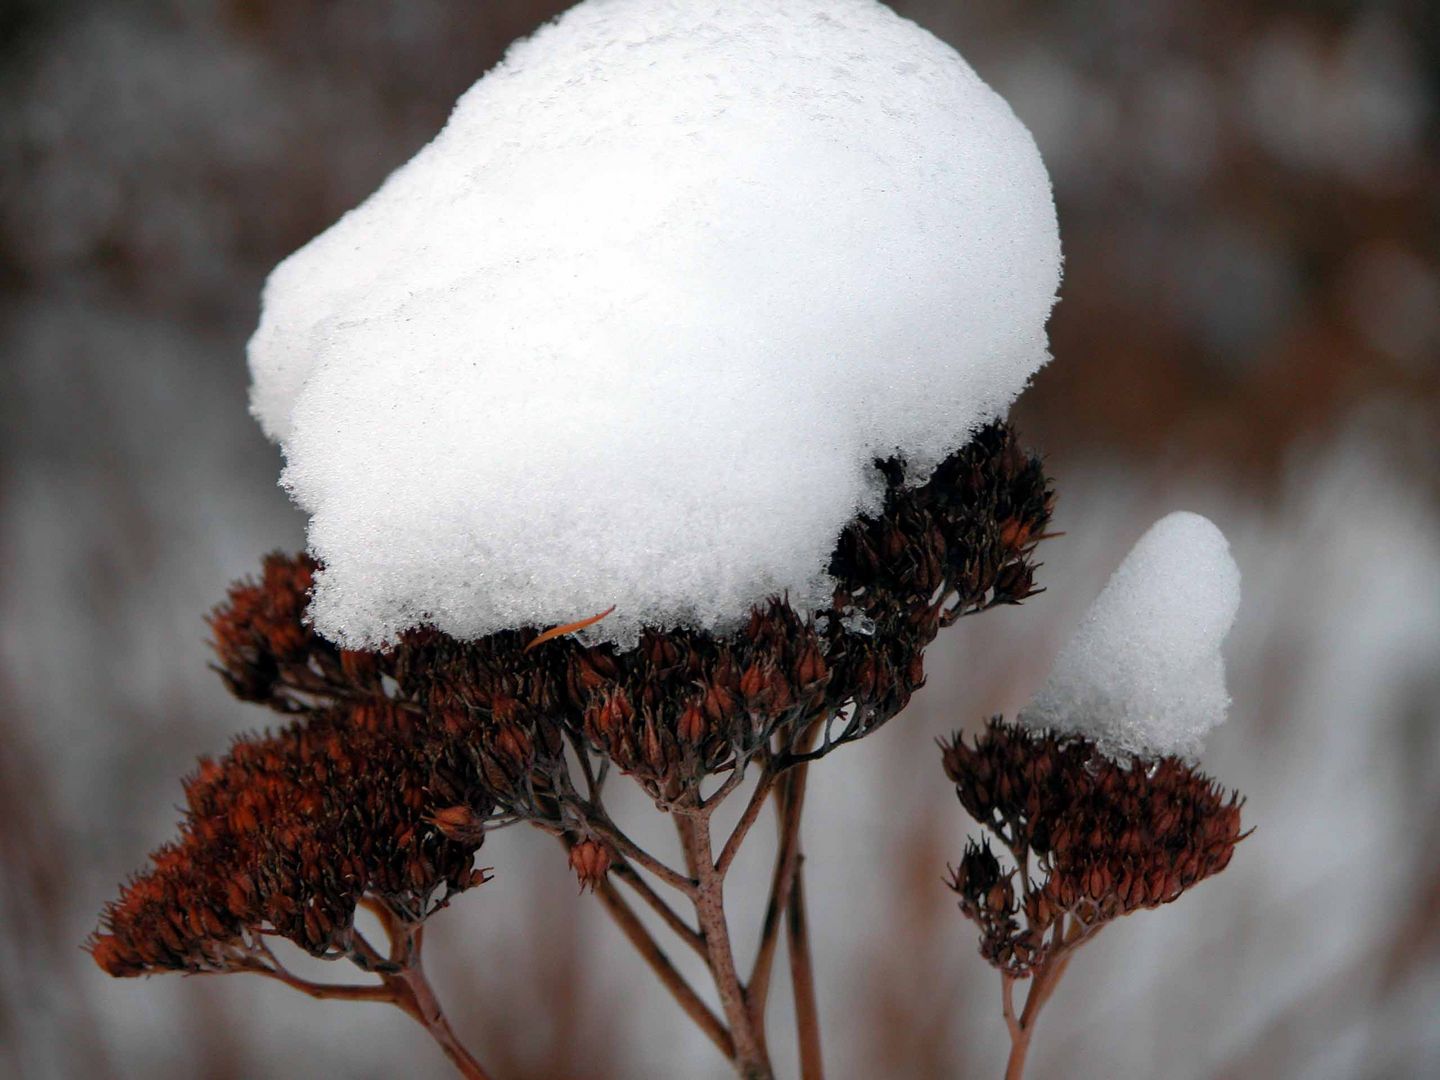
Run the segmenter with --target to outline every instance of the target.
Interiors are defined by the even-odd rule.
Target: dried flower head
[[[420,921],[452,892],[472,883],[472,857],[488,825],[523,818],[577,841],[570,859],[583,884],[595,886],[611,862],[594,794],[610,764],[636,778],[661,806],[697,799],[701,780],[720,771],[737,778],[755,754],[775,755],[778,765],[806,760],[869,733],[901,710],[924,679],[923,651],[939,630],[964,614],[1022,600],[1033,592],[1032,552],[1049,519],[1051,493],[1038,460],[1021,451],[1009,426],[996,422],[936,469],[927,484],[908,487],[900,461],[878,463],[887,488],[881,512],[852,522],[839,539],[830,569],[837,583],[831,610],[801,615],[779,598],[754,611],[747,625],[729,636],[688,629],[646,632],[633,649],[586,645],[573,637],[524,628],[463,642],[432,630],[413,631],[384,652],[343,651],[314,633],[304,618],[316,566],[308,557],[268,556],[260,581],[239,583],[210,618],[219,671],[233,693],[293,718],[282,731],[238,741],[224,760],[205,763],[186,787],[187,809],[179,840],[155,853],[153,867],[126,886],[90,945],[98,962],[114,975],[156,970],[228,970],[254,964],[256,934],[278,932],[317,956],[355,955],[355,905],[371,897],[408,924]],[[570,774],[577,756],[585,767],[584,792]]]
[[[1048,523],[1052,496],[1039,461],[1021,450],[1009,426],[996,422],[938,467],[925,485],[907,486],[902,462],[877,463],[887,487],[882,511],[854,521],[839,538],[829,571],[838,583],[829,611],[800,613],[780,598],[754,610],[746,627],[726,636],[686,628],[645,632],[634,649],[587,645],[567,636],[525,653],[535,634],[499,635],[456,647],[457,653],[490,655],[489,676],[524,683],[514,700],[535,716],[558,720],[566,731],[635,779],[662,805],[693,795],[704,776],[743,767],[759,751],[812,758],[871,732],[901,710],[924,679],[923,652],[941,627],[977,610],[1022,600],[1034,592],[1032,552]],[[801,735],[819,727],[819,747],[801,752]],[[564,780],[551,768],[537,789],[545,793]],[[545,807],[514,807],[533,816]]]
[[[853,521],[838,539],[829,569],[837,585],[826,611],[798,611],[783,597],[756,607],[745,626],[726,634],[684,628],[647,630],[632,648],[585,644],[574,633],[610,613],[547,629],[519,628],[463,642],[432,628],[411,631],[386,650],[348,651],[317,635],[306,619],[318,566],[307,556],[267,556],[260,579],[237,584],[210,618],[218,671],[235,697],[267,706],[286,718],[280,730],[246,737],[187,781],[180,837],[153,854],[151,867],[125,884],[87,945],[101,969],[117,977],[159,972],[258,972],[316,997],[390,1002],[421,1022],[467,1078],[488,1075],[450,1029],[421,966],[424,922],[457,892],[485,881],[473,858],[489,829],[523,819],[561,839],[582,890],[593,890],[685,1010],[747,1075],[765,1075],[763,1044],[756,1033],[782,910],[802,905],[798,840],[806,763],[871,732],[899,712],[924,680],[923,652],[941,628],[967,614],[1022,600],[1034,591],[1032,555],[1050,517],[1051,493],[1038,460],[1021,451],[1009,426],[996,422],[915,486],[899,460],[875,463],[885,491],[879,511]],[[763,939],[750,980],[760,1004],[747,1003],[724,927],[722,878],[771,792],[781,808],[782,828]],[[662,809],[676,811],[687,867],[684,873],[641,849],[607,816],[602,789],[612,770],[630,774]],[[629,887],[675,933],[706,957],[726,1017],[722,1022],[677,973],[610,879]],[[278,935],[321,959],[348,959],[369,976],[359,985],[313,982],[287,969],[269,942]],[[762,774],[724,846],[713,847],[709,814],[744,781],[753,760]],[[640,875],[642,868],[692,901],[698,928],[690,926]],[[378,918],[386,940],[377,948],[355,924],[362,905]],[[1013,908],[1008,882],[993,889],[995,906]],[[803,923],[787,921],[792,950]]]
[[[374,656],[377,668],[394,677],[402,695],[429,710],[462,717],[455,723],[476,725],[469,752],[485,757],[485,775],[508,813],[569,828],[565,743],[578,744],[636,779],[661,806],[693,796],[704,776],[743,767],[754,754],[778,747],[798,759],[800,734],[819,724],[824,729],[813,757],[872,731],[901,710],[924,679],[923,652],[941,627],[968,613],[1022,600],[1034,592],[1032,553],[1049,520],[1051,493],[1039,461],[1021,450],[1008,425],[996,422],[939,467],[925,485],[907,486],[901,462],[878,463],[887,487],[882,511],[853,521],[840,538],[829,570],[837,582],[831,609],[801,614],[780,598],[754,610],[746,626],[726,636],[685,628],[646,631],[633,648],[621,649],[530,629],[463,642],[429,630],[405,635],[395,649]]]
[[[219,971],[250,968],[265,958],[257,935],[274,932],[319,957],[349,956],[355,952],[354,917],[357,905],[368,898],[407,923],[420,923],[454,893],[477,883],[472,858],[483,837],[477,829],[462,834],[438,824],[429,787],[435,753],[427,723],[416,714],[384,702],[320,710],[276,733],[239,739],[221,761],[205,760],[185,784],[186,810],[179,840],[156,851],[150,869],[133,879],[105,912],[102,931],[89,942],[96,961],[111,975],[134,975],[158,970]]]
[[[907,486],[901,461],[877,463],[887,487],[881,512],[855,520],[839,538],[829,571],[838,583],[830,610],[800,614],[779,598],[755,610],[746,626],[728,636],[684,628],[645,632],[635,647],[622,650],[526,629],[463,642],[434,631],[413,631],[387,652],[344,652],[313,634],[301,616],[315,565],[307,559],[268,558],[262,583],[239,586],[211,619],[223,674],[236,694],[288,712],[376,694],[384,680],[391,697],[436,718],[451,735],[444,773],[479,771],[507,814],[570,828],[563,807],[570,795],[565,743],[579,744],[636,778],[661,805],[691,795],[705,776],[743,766],[755,753],[775,747],[798,758],[800,734],[819,724],[823,731],[812,757],[865,735],[900,711],[924,679],[923,652],[941,627],[968,613],[1022,600],[1034,592],[1032,553],[1049,520],[1052,495],[1039,461],[1021,450],[1009,425],[995,422],[939,466],[925,485]]]
[[[950,881],[965,914],[981,928],[981,954],[1010,976],[1022,976],[1056,959],[1120,915],[1174,901],[1188,888],[1225,868],[1241,838],[1241,799],[1177,758],[1112,760],[1086,738],[1037,732],[994,718],[969,746],[960,735],[943,747],[943,764],[965,809],[1009,849],[1016,865],[1004,870],[986,840],[970,842]]]

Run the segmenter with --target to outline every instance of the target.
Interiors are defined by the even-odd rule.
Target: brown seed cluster
[[[1016,868],[1004,869],[986,841],[970,842],[950,884],[961,897],[961,909],[981,930],[981,952],[990,963],[1012,975],[1024,975],[1059,950],[1068,949],[1114,918],[1175,900],[1185,889],[1224,869],[1241,837],[1241,799],[1177,758],[1115,762],[1083,738],[1036,732],[995,718],[968,746],[961,735],[943,747],[944,766],[966,811],[1010,850]]]
[[[202,760],[198,772],[184,782],[186,809],[179,840],[154,852],[151,869],[131,881],[104,914],[103,929],[89,943],[96,961],[111,975],[136,975],[156,970],[221,971],[247,966],[254,954],[255,933],[278,933],[318,957],[350,955],[356,905],[364,898],[376,899],[403,920],[419,923],[452,894],[478,882],[472,859],[481,838],[479,831],[458,836],[426,819],[435,795],[426,786],[434,754],[423,718],[386,702],[319,710],[273,734],[238,739],[222,761]]]
[[[211,613],[210,622],[219,671],[232,693],[239,699],[270,704],[284,712],[303,707],[291,697],[307,687],[318,687],[327,669],[333,673],[340,667],[340,653],[317,636],[303,620],[316,565],[307,556],[292,558],[277,552],[264,557],[260,582],[246,581],[232,586],[225,602]],[[357,662],[364,663],[364,656],[353,654]]]
[[[996,422],[940,466],[927,484],[907,488],[900,462],[877,463],[888,488],[881,513],[855,520],[840,536],[830,569],[838,584],[830,610],[801,614],[779,599],[755,609],[744,628],[725,636],[687,628],[645,632],[635,647],[587,646],[568,636],[526,649],[539,635],[533,628],[463,643],[429,631],[410,635],[377,662],[407,696],[434,712],[466,712],[486,735],[463,751],[484,758],[485,776],[509,814],[563,825],[568,776],[563,745],[573,738],[634,778],[662,805],[696,791],[703,777],[740,766],[761,749],[787,752],[812,724],[825,727],[814,756],[869,733],[901,710],[924,679],[923,652],[939,630],[964,614],[1022,600],[1034,592],[1032,552],[1049,521],[1052,494],[1039,461],[1021,450],[1009,425]]]
[[[1052,494],[1039,461],[1021,450],[1010,427],[1000,422],[980,431],[972,442],[941,465],[925,485],[906,487],[901,462],[879,462],[887,492],[881,513],[856,519],[840,536],[829,570],[838,583],[830,610],[801,614],[779,599],[754,611],[746,627],[728,637],[688,630],[646,633],[635,649],[586,648],[571,640],[544,646],[562,666],[566,701],[590,745],[643,784],[658,801],[692,788],[707,774],[742,764],[758,751],[779,745],[781,754],[792,752],[803,731],[820,724],[823,734],[812,757],[867,734],[901,711],[924,680],[923,653],[940,628],[962,616],[994,605],[1019,602],[1034,592],[1032,553],[1049,520]]]
[[[901,710],[924,679],[923,652],[941,627],[968,613],[1024,599],[1034,591],[1032,553],[1049,520],[1052,495],[1038,460],[1022,451],[1008,425],[996,422],[940,466],[926,485],[906,486],[899,461],[877,463],[887,487],[881,512],[855,520],[839,538],[830,569],[838,584],[830,610],[801,614],[779,599],[757,608],[743,628],[726,636],[686,629],[646,632],[635,647],[587,646],[567,635],[540,642],[535,627],[463,642],[432,630],[418,630],[383,652],[345,651],[318,637],[303,620],[316,565],[306,557],[268,556],[260,581],[238,584],[210,618],[219,671],[234,695],[293,717],[279,734],[244,739],[189,783],[181,839],[155,853],[153,868],[126,886],[91,945],[98,962],[115,975],[159,969],[222,970],[243,958],[248,935],[275,930],[318,956],[345,953],[358,900],[375,895],[410,919],[423,918],[431,893],[470,884],[470,860],[486,829],[500,820],[528,819],[568,838],[581,883],[595,885],[609,867],[609,849],[591,848],[589,784],[571,777],[577,751],[631,775],[662,805],[697,795],[704,777],[739,768],[761,751],[788,760],[818,756],[870,732]],[[799,750],[805,732],[820,735],[815,750]]]
[[[479,882],[472,860],[495,805],[475,758],[455,766],[453,718],[428,712],[395,691],[389,657],[339,650],[315,635],[303,620],[315,566],[307,557],[267,556],[260,581],[237,583],[210,618],[219,672],[237,698],[264,703],[293,719],[277,732],[239,738],[221,761],[202,759],[199,771],[185,782],[186,806],[179,839],[154,853],[151,868],[128,883],[104,914],[102,929],[89,943],[97,962],[112,975],[134,975],[156,970],[219,971],[254,966],[260,933],[277,933],[317,956],[352,955],[355,909],[364,898],[377,902],[402,922],[420,923],[453,893]],[[472,735],[470,724],[460,724],[461,738]]]
[[[407,634],[395,648],[379,653],[344,653],[313,635],[300,619],[312,564],[271,556],[262,587],[239,588],[212,620],[225,676],[238,694],[286,710],[373,694],[383,683],[391,696],[436,718],[450,736],[445,773],[463,777],[478,772],[507,814],[570,829],[563,805],[573,789],[565,756],[566,741],[578,742],[638,781],[661,804],[694,792],[704,777],[742,765],[761,749],[787,753],[813,724],[824,728],[813,757],[867,734],[900,711],[924,679],[923,652],[941,627],[968,613],[1022,600],[1034,592],[1032,552],[1049,521],[1052,494],[1039,461],[1022,450],[1008,425],[996,422],[941,465],[925,485],[906,487],[901,462],[878,463],[887,491],[881,512],[852,521],[840,537],[829,569],[838,583],[830,610],[801,614],[779,599],[757,608],[743,628],[726,636],[688,629],[645,632],[635,647],[585,646],[573,637],[556,638],[529,650],[538,630],[509,631],[465,643],[428,629]]]

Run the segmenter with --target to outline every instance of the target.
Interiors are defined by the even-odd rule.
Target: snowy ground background
[[[1428,3],[929,2],[898,5],[959,48],[1033,128],[1055,180],[1068,273],[1052,332],[1056,357],[1015,413],[1059,481],[1061,538],[1046,545],[1042,597],[950,631],[931,653],[931,683],[904,718],[815,771],[805,840],[833,1076],[996,1076],[1005,1042],[994,979],[939,878],[968,829],[938,766],[934,737],[1025,701],[1088,601],[1148,522],[1177,507],[1207,513],[1227,532],[1245,576],[1245,600],[1228,650],[1236,708],[1207,751],[1208,768],[1248,793],[1255,833],[1227,872],[1174,907],[1116,924],[1077,960],[1040,1027],[1035,1077],[1420,1077],[1440,1074],[1440,417],[1440,217],[1440,17]],[[560,7],[521,0],[323,3],[318,0],[18,0],[0,9],[0,926],[0,1075],[26,1077],[443,1077],[441,1058],[398,1012],[308,1000],[241,979],[109,981],[77,948],[116,882],[172,829],[179,774],[263,716],[229,702],[206,667],[202,613],[268,549],[299,547],[303,522],[274,484],[279,458],[246,414],[243,354],[265,272],[409,157],[506,42]],[[547,845],[515,831],[486,844],[497,880],[435,923],[436,974],[459,1028],[503,1078],[723,1076]]]

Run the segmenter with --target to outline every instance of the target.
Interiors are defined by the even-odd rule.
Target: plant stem
[[[738,853],[740,847],[769,795],[775,781],[775,772],[766,766],[762,771],[756,787],[741,817],[727,841],[716,863],[716,868],[720,875],[724,876]]]
[[[669,929],[704,960],[709,960],[701,935],[680,917],[623,856],[616,859],[610,869],[610,873],[624,882],[658,915]]]
[[[789,766],[776,795],[779,833],[779,847],[773,872],[771,889],[762,927],[760,944],[749,983],[751,1010],[754,1021],[763,1034],[766,1003],[781,919],[792,892],[800,857],[799,830],[808,764],[802,763]],[[802,740],[802,748],[809,746],[815,732],[813,728]]]
[[[258,948],[259,959],[244,968],[275,979],[307,995],[318,999],[385,1002],[400,1008],[424,1027],[466,1080],[491,1080],[490,1075],[454,1033],[420,964],[418,928],[402,927],[387,908],[381,912],[382,921],[391,937],[392,956],[406,955],[408,961],[397,971],[380,972],[380,983],[362,985],[330,984],[311,981],[295,975],[285,968],[268,948],[262,945]],[[379,955],[365,942],[367,954]]]
[[[1021,1029],[1019,1034],[1013,1037],[1005,1074],[1005,1080],[1023,1080],[1026,1057],[1028,1052],[1030,1035],[1028,1030]]]
[[[711,961],[711,968],[722,1007],[729,1025],[734,1045],[733,1061],[740,1076],[748,1080],[770,1080],[773,1073],[736,969],[724,910],[723,877],[717,870],[711,839],[708,814],[702,811],[688,814],[688,832],[699,886],[693,899],[697,918]]]
[[[798,1036],[802,1080],[823,1080],[824,1071],[814,973],[808,937],[808,926],[803,886],[803,854],[798,859],[787,910],[787,941]]]
[[[454,1033],[447,1020],[419,962],[418,954],[411,965],[398,974],[384,976],[385,982],[397,988],[397,1004],[425,1028],[466,1080],[491,1080],[490,1076]]]
[[[596,887],[595,894],[621,930],[688,1016],[711,1040],[728,1060],[734,1057],[734,1048],[730,1034],[723,1024],[693,990],[650,934],[638,917],[609,881],[604,881]]]
[[[698,869],[695,857],[694,832],[690,817],[684,814],[672,813],[672,817],[675,825],[687,871],[692,879],[698,877]]]
[[[381,984],[367,985],[329,984],[311,981],[295,976],[283,968],[273,969],[257,966],[245,969],[277,980],[292,988],[313,998],[325,1000],[374,1001],[395,1004],[395,993],[388,986]]]
[[[1013,1003],[1014,976],[1002,974],[1002,996],[1004,1012],[1011,1039],[1011,1047],[1004,1080],[1022,1080],[1027,1056],[1040,1011],[1049,999],[1068,965],[1072,953],[1066,949],[1052,955],[1036,969],[1031,977],[1022,1013],[1016,1018]]]
[[[601,810],[587,816],[586,824],[598,835],[605,839],[622,855],[648,870],[664,883],[693,898],[698,884],[692,877],[686,877],[639,847]]]

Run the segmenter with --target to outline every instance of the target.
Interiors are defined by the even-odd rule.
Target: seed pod
[[[588,888],[592,890],[603,881],[611,864],[611,856],[608,847],[596,840],[588,839],[579,842],[572,846],[569,855],[569,863],[576,875],[582,890]]]

